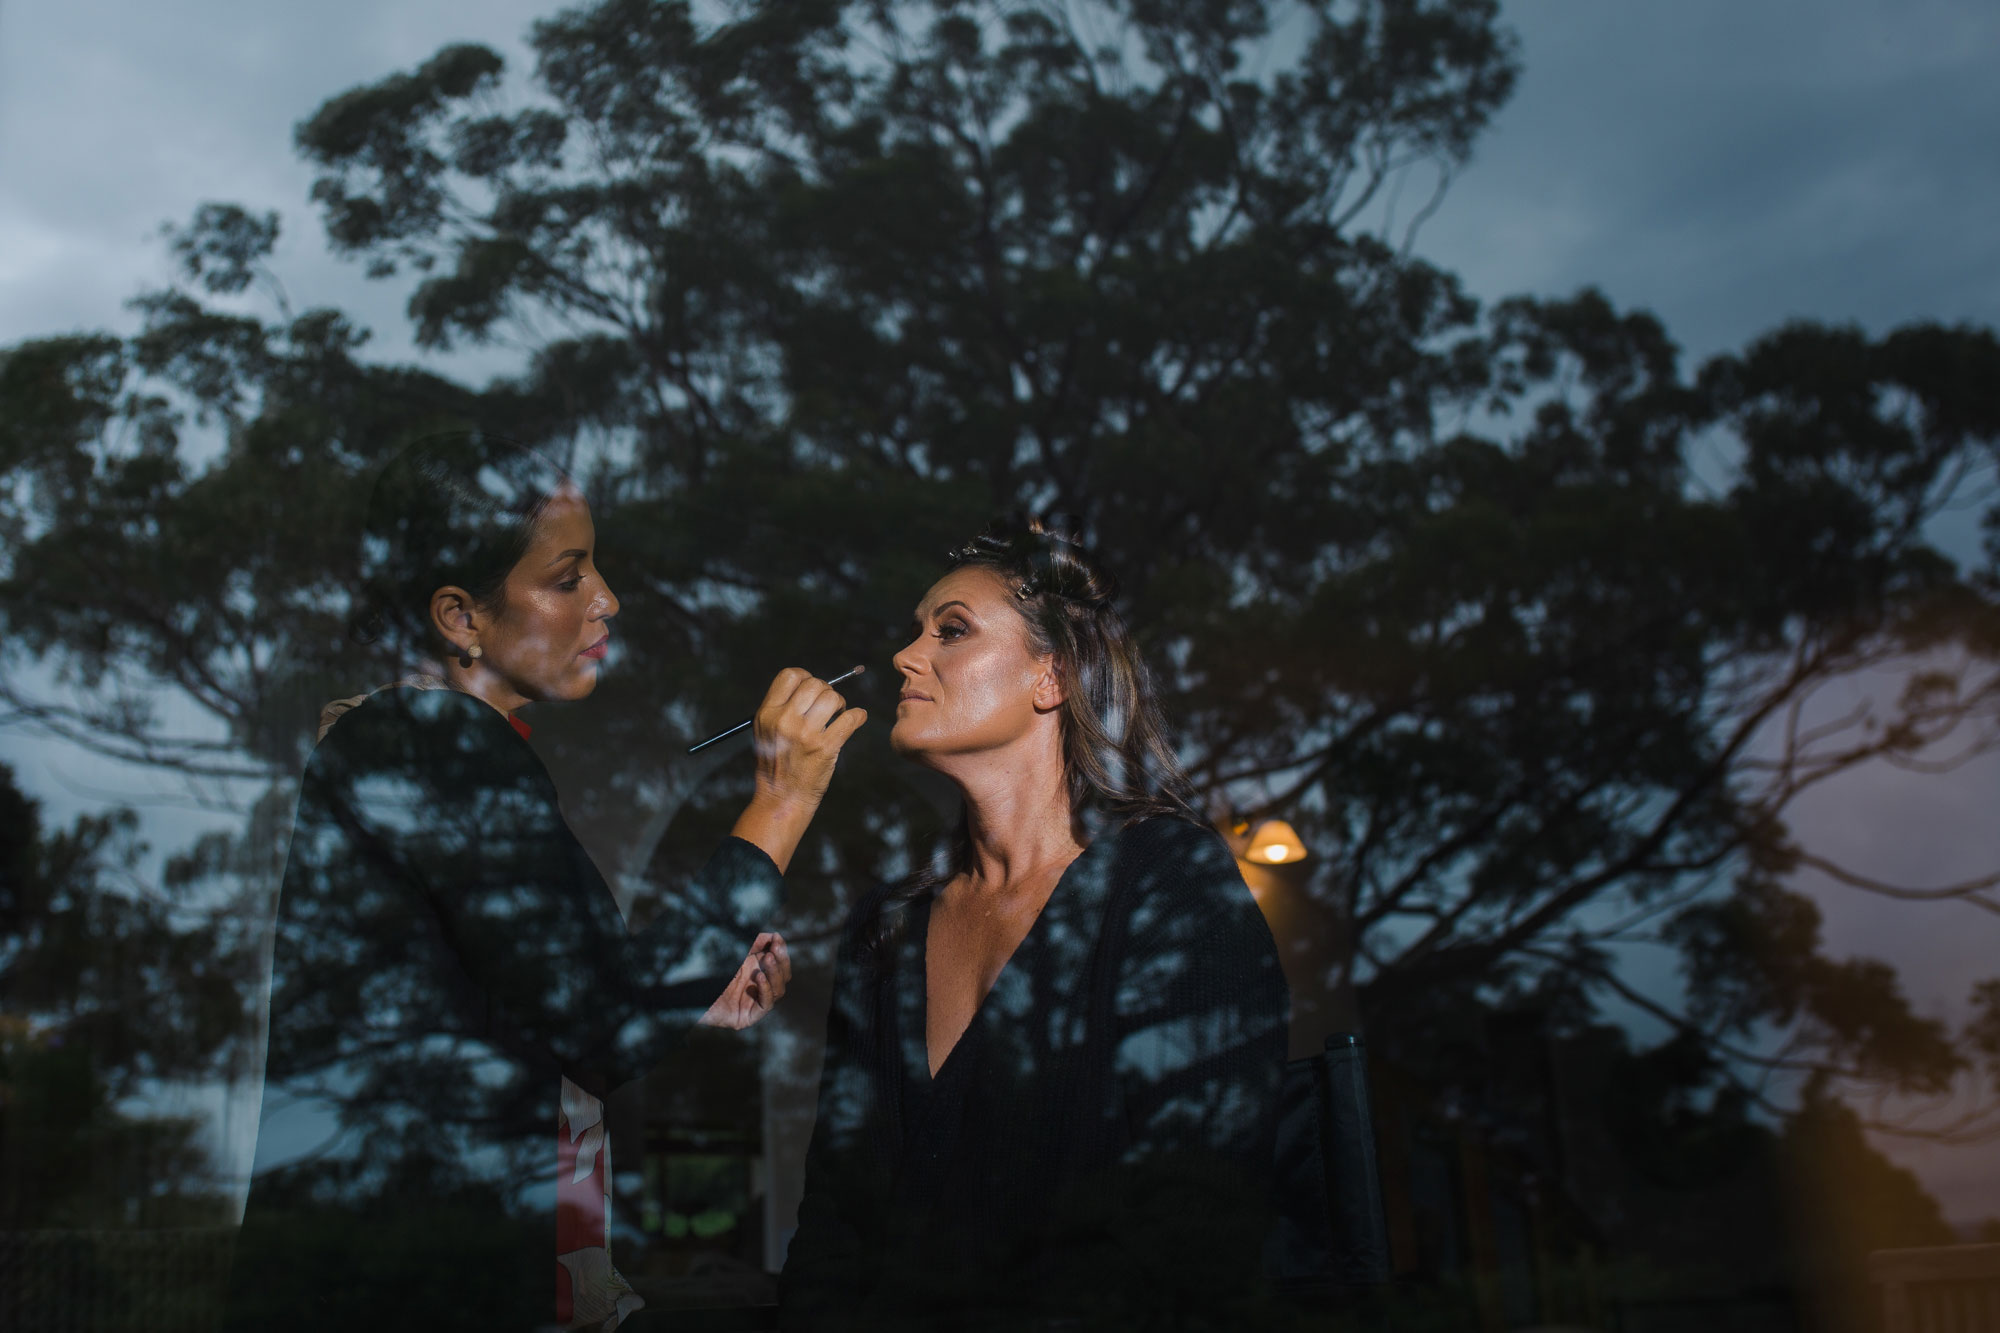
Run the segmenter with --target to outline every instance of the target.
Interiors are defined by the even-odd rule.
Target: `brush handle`
[[[693,754],[733,735],[752,725],[754,718],[738,724],[691,747],[687,753]]]
[[[748,719],[691,747],[687,753],[693,754],[733,735],[752,725],[755,719]],[[856,666],[848,671],[827,681],[827,685],[834,685],[864,671],[866,667]]]

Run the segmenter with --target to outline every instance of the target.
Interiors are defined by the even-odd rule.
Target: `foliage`
[[[1972,566],[1941,551],[1936,527],[2000,442],[2000,343],[1989,330],[1916,325],[1885,336],[1796,324],[1686,374],[1663,327],[1596,294],[1479,304],[1409,251],[1388,199],[1414,163],[1448,178],[1513,85],[1514,49],[1491,1],[744,4],[711,24],[686,4],[605,0],[536,23],[532,85],[511,84],[498,54],[468,45],[327,101],[296,130],[334,248],[411,285],[409,316],[426,346],[509,337],[532,349],[524,374],[477,391],[359,358],[361,334],[331,310],[293,314],[263,267],[277,223],[216,205],[172,240],[194,284],[143,298],[144,332],[25,343],[0,362],[6,652],[71,672],[90,702],[66,706],[8,684],[18,714],[121,755],[280,784],[298,769],[315,703],[387,677],[341,638],[354,511],[372,466],[401,440],[471,422],[544,445],[589,471],[607,569],[623,600],[622,666],[592,703],[538,730],[581,826],[635,829],[613,856],[626,884],[662,882],[734,813],[742,775],[676,757],[688,741],[738,716],[776,665],[883,667],[940,556],[998,510],[1070,513],[1115,569],[1164,679],[1190,770],[1220,808],[1289,817],[1316,850],[1309,889],[1344,929],[1371,1026],[1394,1026],[1427,1005],[1570,978],[1591,998],[1621,992],[1739,1070],[1760,1060],[1923,1093],[1969,1070],[1964,1043],[1911,1010],[1879,965],[1822,959],[1812,911],[1783,884],[1809,868],[1865,891],[1993,903],[1992,880],[1915,891],[1827,861],[1792,836],[1785,814],[1801,793],[1870,761],[1933,765],[1946,741],[1978,754],[1995,736],[1996,548]],[[931,793],[891,765],[875,725],[857,746],[802,867],[806,935],[874,874],[908,865],[939,821]],[[1633,991],[1614,950],[1637,939],[1679,947],[1692,1002]],[[1825,717],[1829,683],[1918,665],[1887,716]],[[166,736],[148,708],[162,682],[202,705],[216,734]],[[245,312],[251,287],[279,293],[276,319]],[[1979,1114],[1935,1131],[1968,1136],[1992,1126]]]
[[[211,1224],[222,1220],[222,1204],[206,1188],[211,1169],[198,1122],[188,1118],[136,1115],[119,1105],[154,1081],[213,1073],[240,1030],[240,975],[230,969],[234,957],[216,931],[188,922],[170,896],[145,892],[131,883],[133,817],[129,811],[80,818],[72,828],[43,834],[38,807],[19,792],[10,771],[0,766],[0,911],[6,919],[5,947],[0,952],[0,991],[9,996],[0,1035],[0,1230]]]

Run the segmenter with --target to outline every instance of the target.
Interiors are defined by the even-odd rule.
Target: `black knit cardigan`
[[[838,960],[818,1107],[799,1218],[779,1287],[785,1329],[1248,1327],[1268,1210],[1289,1001],[1272,935],[1219,837],[1188,821],[1152,817],[1096,839],[1072,864],[934,1079],[928,1070],[924,955],[931,900],[921,894],[885,921],[886,890],[854,913]]]

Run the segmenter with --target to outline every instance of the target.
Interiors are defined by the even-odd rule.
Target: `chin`
[[[572,702],[581,700],[592,694],[598,686],[600,670],[593,666],[543,690],[538,698],[545,702]]]
[[[891,748],[899,757],[916,762],[923,762],[927,749],[922,737],[914,733],[914,729],[906,729],[900,722],[891,729],[888,739]]]

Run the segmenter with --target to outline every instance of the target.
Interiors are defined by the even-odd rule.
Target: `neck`
[[[1044,735],[1023,737],[1020,743],[999,751],[989,752],[945,770],[960,789],[964,801],[971,852],[968,887],[974,892],[1003,892],[1055,864],[1067,864],[1084,846],[1075,837],[1058,736],[1052,727]]]
[[[531,701],[513,689],[504,679],[476,659],[470,667],[461,666],[456,658],[446,658],[441,667],[442,678],[448,686],[479,699],[503,714],[511,716],[513,712]]]

